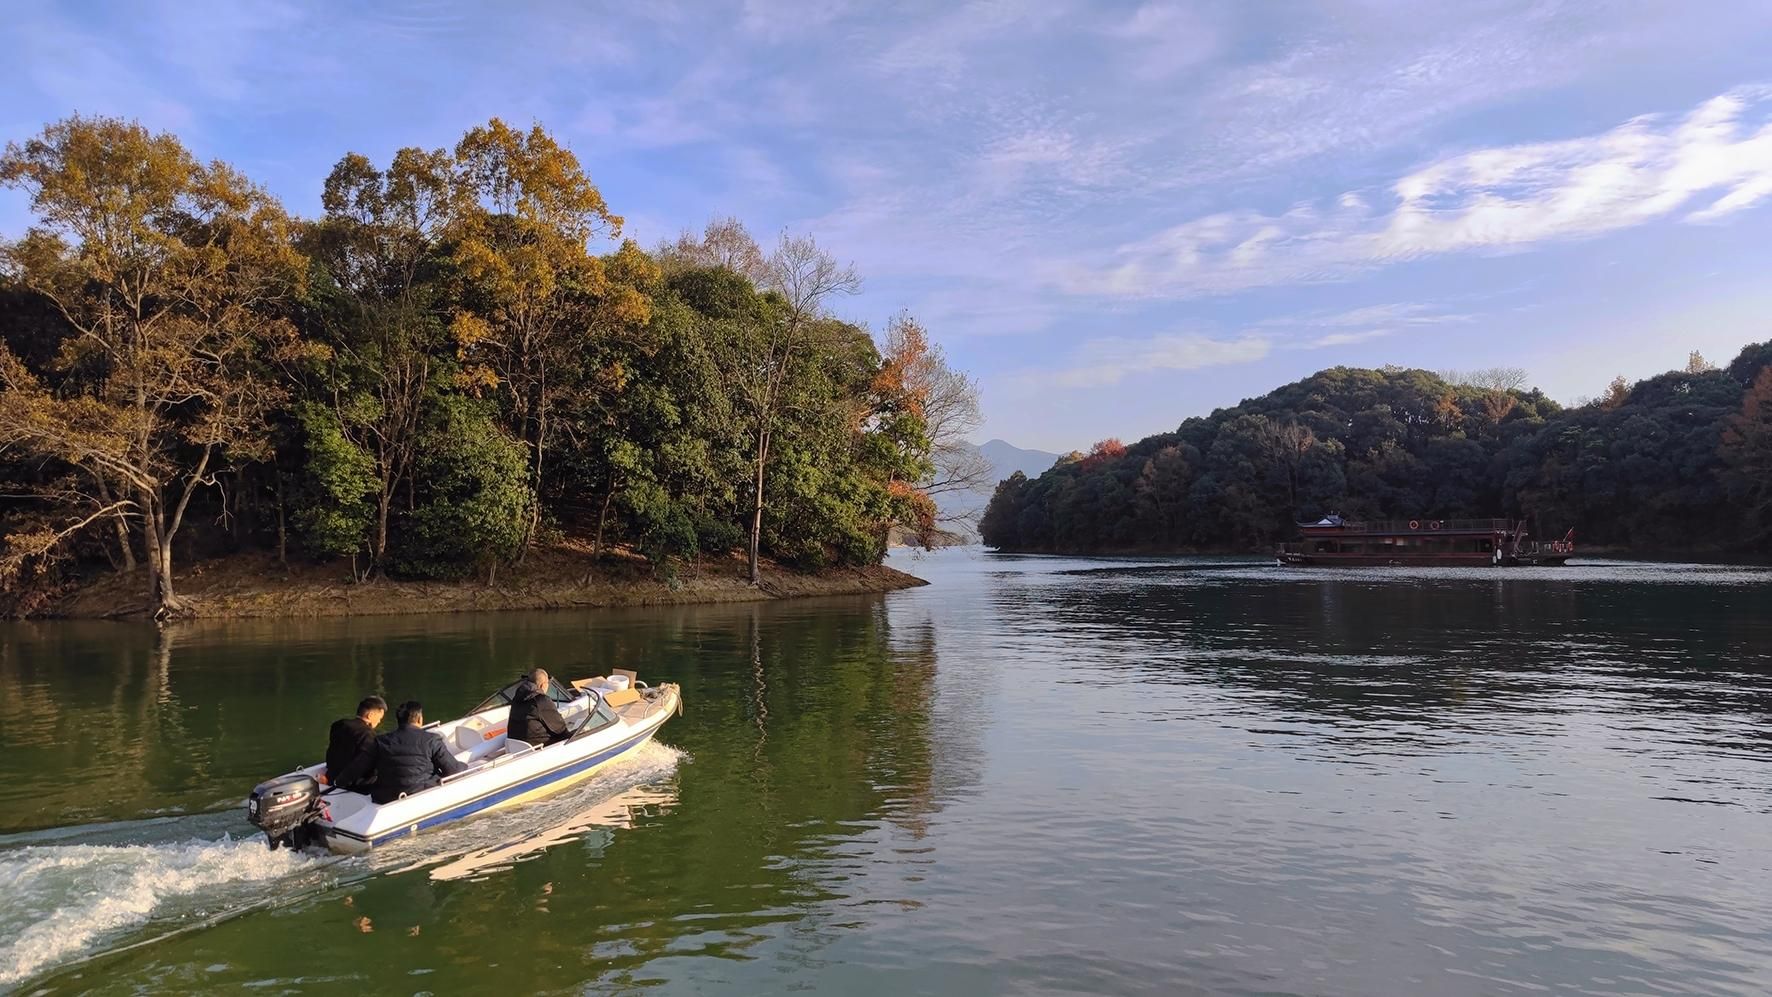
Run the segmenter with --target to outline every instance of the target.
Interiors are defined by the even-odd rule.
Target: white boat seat
[[[514,739],[507,737],[505,741],[505,751],[507,757],[512,757],[523,754],[533,749],[532,745],[525,741]]]
[[[460,751],[471,752],[483,742],[485,730],[491,726],[478,716],[463,721],[457,725],[454,734],[455,748]]]

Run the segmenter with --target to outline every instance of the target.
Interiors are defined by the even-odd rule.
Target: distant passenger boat
[[[1558,541],[1542,542],[1529,540],[1525,522],[1502,519],[1422,519],[1358,522],[1331,515],[1315,522],[1297,524],[1303,540],[1281,545],[1277,561],[1282,565],[1381,566],[1385,565],[1504,566],[1563,565],[1574,552],[1574,530]]]

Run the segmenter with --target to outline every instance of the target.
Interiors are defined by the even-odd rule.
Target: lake
[[[0,624],[0,991],[41,992],[469,993],[1214,994],[1741,994],[1772,985],[1772,572],[1758,568],[1590,560],[1558,569],[1284,569],[1237,559],[1104,560],[992,555],[970,547],[892,560],[934,584],[885,596],[693,608],[192,624],[168,630],[93,621]],[[371,690],[451,716],[536,664],[568,677],[624,666],[682,685],[687,709],[642,753],[561,796],[348,859],[268,852],[239,805],[255,782],[322,756],[328,726]]]

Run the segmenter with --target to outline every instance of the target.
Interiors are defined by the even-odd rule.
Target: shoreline
[[[807,597],[877,594],[929,584],[926,580],[885,565],[800,572],[765,561],[758,586],[749,585],[744,558],[729,557],[684,567],[673,581],[659,580],[645,561],[624,552],[610,552],[600,562],[576,544],[530,550],[521,564],[502,568],[490,587],[483,578],[445,581],[383,578],[354,583],[343,564],[283,564],[266,552],[243,553],[196,562],[176,574],[176,591],[190,606],[177,619],[303,618],[758,602]],[[140,574],[105,573],[46,602],[28,619],[140,619],[146,617]]]
[[[1637,548],[1613,544],[1579,547],[1570,559],[1630,560],[1651,562],[1760,565],[1772,564],[1772,557],[1762,553],[1710,548],[1671,549],[1661,548]],[[982,546],[986,552],[1003,555],[1097,558],[1243,557],[1267,561],[1274,560],[1274,552],[1243,549],[1175,549],[1148,547],[1135,547],[1093,550],[1071,550],[1020,548],[997,548]]]

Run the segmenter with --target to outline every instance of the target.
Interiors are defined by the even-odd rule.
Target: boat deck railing
[[[1443,519],[1420,518],[1408,520],[1392,520],[1366,521],[1346,520],[1336,529],[1376,533],[1410,533],[1443,531],[1512,532],[1516,526],[1515,521],[1501,518],[1461,519]],[[1300,524],[1305,528],[1316,527],[1316,523]]]

